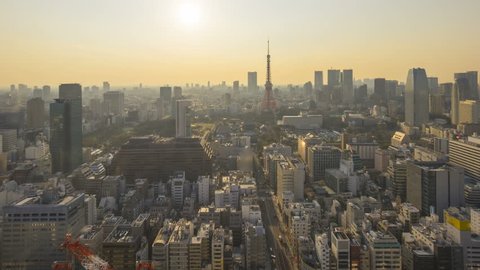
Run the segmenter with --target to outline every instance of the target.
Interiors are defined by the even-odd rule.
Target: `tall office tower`
[[[164,86],[166,87],[160,87],[160,105],[162,109],[162,116],[164,117],[167,115],[171,115],[172,109],[172,87]]]
[[[294,201],[304,201],[305,170],[305,166],[299,159],[288,157],[283,160],[277,163],[277,193],[281,201],[283,201],[284,195],[286,192],[294,194]]]
[[[160,87],[160,98],[164,101],[169,103],[172,98],[172,87],[166,86],[164,87]]]
[[[42,88],[42,92],[43,100],[47,101],[51,99],[51,87],[48,85],[44,85]]]
[[[323,71],[314,71],[314,90],[321,91],[323,90]]]
[[[353,70],[343,70],[342,75],[341,73],[342,87],[342,102],[345,104],[353,104],[354,99],[353,78]]]
[[[75,100],[79,100],[80,102],[80,109],[82,105],[81,101],[82,99],[82,88],[80,84],[72,83],[74,84],[61,84],[59,87],[59,99]]]
[[[107,92],[110,91],[110,83],[108,81],[104,81],[106,82],[103,82],[103,92]]]
[[[191,127],[190,110],[189,106],[192,104],[191,100],[177,100],[176,103],[176,137],[178,138],[182,138],[191,137]]]
[[[463,100],[465,101],[460,101],[459,105],[459,109],[458,122],[464,124],[479,124],[480,116],[480,102],[476,100]]]
[[[407,185],[407,169],[405,160],[391,160],[389,165],[387,169],[388,176],[392,185],[393,196],[398,196],[402,202],[405,202],[407,197],[406,193]]]
[[[258,72],[248,72],[248,92],[252,94],[256,94],[258,90],[257,73]]]
[[[119,115],[123,115],[124,113],[124,93],[120,91],[108,91],[103,94],[104,104],[104,112],[107,114]]]
[[[385,102],[387,98],[386,91],[386,80],[383,78],[378,78],[374,79],[374,94],[377,99],[379,99],[376,101]]]
[[[173,177],[171,179],[171,196],[173,204],[173,207],[178,210],[182,209],[184,198],[184,192],[185,176],[185,172],[183,171],[179,171],[174,173]]]
[[[211,254],[212,270],[221,270],[225,269],[224,267],[224,263],[225,241],[225,231],[223,228],[219,228],[214,230],[211,242]]]
[[[269,48],[269,43],[268,41],[267,56],[267,76],[265,85],[265,89],[264,96],[262,102],[261,107],[263,111],[275,111],[277,107],[277,105],[273,94],[273,90],[272,89],[273,85],[271,81],[270,57]]]
[[[472,99],[471,96],[471,87],[469,82],[467,78],[457,78],[456,80],[455,78],[455,83],[454,87],[456,87],[458,88],[459,96],[459,100],[463,100]]]
[[[61,84],[59,90],[59,98],[55,102],[50,104],[50,128],[51,132],[50,145],[50,150],[52,158],[52,172],[69,172],[82,164],[83,155],[82,152],[82,115],[81,86],[78,84]]]
[[[422,215],[428,215],[433,209],[437,215],[442,216],[444,210],[451,206],[460,206],[464,204],[464,171],[461,167],[450,166],[440,162],[431,162],[407,161],[407,201],[411,202],[416,207],[422,212]]]
[[[429,97],[429,112],[430,114],[438,116],[439,115],[443,115],[445,107],[445,102],[444,95],[438,94],[430,94]]]
[[[395,237],[389,233],[383,233],[374,231],[370,231],[364,234],[366,240],[368,244],[368,249],[370,260],[370,269],[381,269],[400,270],[402,269],[401,246]]]
[[[3,223],[2,227],[3,233],[2,246],[1,244],[2,256],[1,269],[17,269],[50,270],[54,261],[65,261],[65,251],[59,248],[67,233],[71,233],[75,238],[85,224],[84,194],[72,196],[69,195],[59,199],[56,193],[57,199],[50,198],[46,193],[41,197],[29,197],[11,205],[3,206]]]
[[[233,82],[233,93],[234,95],[238,95],[240,87],[239,82],[238,80],[234,81]]]
[[[368,85],[364,84],[355,89],[355,101],[356,103],[360,103],[364,102],[367,99],[368,95],[368,91],[367,86]]]
[[[478,86],[478,72],[476,71],[467,71],[469,72],[457,73],[454,74],[454,78],[455,80],[460,79],[466,79],[468,82],[468,92],[465,93],[465,96],[462,96],[462,93],[460,93],[461,97],[461,99],[468,99],[477,100],[479,99]]]
[[[456,82],[455,85],[451,91],[451,108],[450,113],[451,123],[454,125],[458,125],[459,123],[459,105],[460,97],[459,86]]]
[[[209,176],[199,176],[197,182],[198,187],[197,192],[198,190],[198,194],[197,196],[199,205],[204,206],[208,206],[210,203],[210,186],[212,181],[211,180]]]
[[[331,146],[316,145],[308,148],[308,167],[309,177],[311,181],[324,180],[325,172],[326,169],[337,169],[340,167],[341,151],[339,148]]]
[[[40,98],[34,98],[27,101],[27,114],[26,127],[29,129],[40,129],[44,127],[45,119],[45,102]]]
[[[266,251],[267,250],[266,237],[265,229],[260,219],[257,225],[247,222],[244,227],[245,243],[246,257],[245,255],[246,263],[246,269],[265,269],[266,265],[266,260],[267,256]]]
[[[341,85],[341,71],[339,70],[329,70],[327,71],[328,75],[328,79],[327,77],[328,82],[328,86],[329,90],[332,90],[337,87]]]
[[[437,94],[439,90],[439,82],[437,77],[429,77],[427,78],[429,90],[430,95],[431,94]]]
[[[405,90],[405,121],[408,125],[420,127],[421,125],[426,123],[429,121],[428,104],[428,86],[426,73],[425,69],[419,68],[413,68],[408,72],[407,82]]]
[[[33,98],[43,98],[43,93],[42,89],[41,89],[36,86],[35,87],[33,91]]]
[[[399,86],[399,85],[398,81],[394,80],[386,80],[386,88],[385,96],[387,100],[395,97],[400,94],[397,94],[397,89]]]
[[[182,87],[178,86],[174,86],[173,89],[173,98],[176,99],[181,99],[182,97]]]
[[[448,97],[450,96],[453,88],[454,83],[443,83],[439,85],[439,90],[441,95],[442,94]]]
[[[480,179],[480,163],[478,162],[480,159],[480,138],[476,137],[468,137],[468,139],[464,141],[458,140],[449,140],[449,161],[453,164],[457,166],[461,167],[465,169],[465,175],[474,179],[478,182]]]

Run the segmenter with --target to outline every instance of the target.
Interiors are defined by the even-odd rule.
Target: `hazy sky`
[[[271,41],[273,84],[302,83],[313,79],[313,70],[353,68],[355,78],[385,77],[404,81],[409,67],[426,67],[428,76],[438,76],[442,82],[451,80],[455,71],[480,70],[480,0],[236,0],[211,0],[197,1],[167,0],[0,0],[0,85],[23,82],[30,85],[53,84],[64,82],[76,82],[99,85],[106,79],[113,85],[136,84],[141,82],[145,85],[174,84],[189,82],[201,83],[239,80],[246,84],[247,71],[259,71],[258,84],[263,84],[265,77],[266,39]]]

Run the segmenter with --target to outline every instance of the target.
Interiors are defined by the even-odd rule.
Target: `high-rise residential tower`
[[[429,121],[429,110],[428,89],[428,85],[426,73],[425,69],[419,68],[414,68],[409,71],[406,84],[405,91],[405,121],[408,125],[413,126],[421,126]]]
[[[248,72],[248,92],[251,93],[256,93],[258,89],[257,76],[257,72]]]
[[[191,135],[191,129],[190,125],[191,125],[190,115],[189,111],[190,111],[189,107],[192,103],[191,100],[177,100],[176,103],[176,136],[177,138],[181,138],[190,137]]]
[[[459,124],[459,102],[460,98],[459,93],[459,87],[456,82],[455,85],[452,90],[451,93],[451,109],[450,114],[451,122],[454,126],[455,125]]]

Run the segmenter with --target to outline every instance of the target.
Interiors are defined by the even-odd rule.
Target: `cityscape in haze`
[[[0,270],[302,270],[387,269],[410,270],[480,269],[480,91],[478,75],[480,68],[480,0],[424,0],[420,1],[346,0],[255,1],[181,0],[29,1],[1,0],[0,9]]]

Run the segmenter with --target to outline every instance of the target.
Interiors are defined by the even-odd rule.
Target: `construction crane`
[[[65,239],[61,247],[65,249],[74,255],[74,256],[86,270],[114,270],[107,262],[95,254],[93,252],[89,247],[83,244],[78,241],[72,240],[71,234],[67,234]],[[71,269],[71,265],[69,265],[63,262],[57,263],[59,264],[54,264],[53,269],[56,270],[67,270]]]

